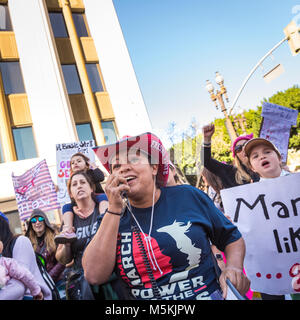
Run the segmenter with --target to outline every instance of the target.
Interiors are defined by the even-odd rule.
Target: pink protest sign
[[[40,209],[44,211],[54,210],[60,208],[60,206],[57,200],[57,196],[53,182],[47,165],[46,160],[43,160],[20,176],[15,176],[12,172],[12,177],[18,208],[20,218],[23,222],[29,217],[34,209]]]

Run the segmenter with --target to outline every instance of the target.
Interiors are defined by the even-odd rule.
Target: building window
[[[84,15],[80,13],[72,13],[73,19],[77,33],[78,37],[87,37],[89,36],[88,33],[85,22]]]
[[[21,160],[35,158],[37,157],[36,147],[34,142],[33,135],[32,127],[24,127],[22,128],[13,128],[13,134],[16,152],[17,156],[17,160]]]
[[[0,31],[12,31],[12,25],[10,17],[9,12],[7,5],[0,5]]]
[[[113,121],[101,121],[102,128],[105,139],[106,144],[111,144],[116,142],[117,140],[117,138],[115,130]]]
[[[0,143],[0,163],[3,163],[4,162],[3,151],[1,143],[1,140]]]
[[[66,27],[63,15],[62,13],[55,13],[51,12],[53,13],[49,13],[50,20],[52,28],[54,35],[54,37],[59,38],[66,38],[68,37],[68,33]]]
[[[86,64],[86,68],[91,87],[93,92],[101,92],[103,91],[103,87],[101,81],[99,73],[97,66],[97,64]]]
[[[77,124],[76,126],[78,137],[80,141],[91,140],[95,140],[92,130],[90,122],[85,124]]]
[[[22,76],[19,62],[1,62],[0,65],[5,94],[25,93],[25,90]]]
[[[79,77],[76,66],[74,65],[62,65],[62,69],[68,93],[69,94],[80,94],[83,92],[82,89]]]

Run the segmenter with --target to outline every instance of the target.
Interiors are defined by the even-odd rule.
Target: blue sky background
[[[201,128],[203,125],[223,116],[220,110],[216,110],[205,88],[206,79],[211,79],[216,89],[215,71],[219,71],[224,77],[231,103],[247,75],[259,60],[284,37],[283,29],[293,18],[300,26],[300,0],[254,0],[250,1],[236,0],[113,0],[123,33],[154,131],[162,138],[164,143],[168,144],[167,131],[171,122],[176,122],[176,132],[186,130],[194,117]],[[264,98],[295,85],[299,85],[300,71],[300,54],[293,57],[286,41],[273,54],[274,60],[269,57],[263,64],[264,70],[258,69],[251,78],[241,95],[236,106],[245,109],[256,108]],[[278,63],[283,65],[285,72],[278,78],[267,84],[261,76]]]

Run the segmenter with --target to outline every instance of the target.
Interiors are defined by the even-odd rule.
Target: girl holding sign
[[[244,149],[245,154],[247,157],[250,168],[260,176],[260,181],[279,177],[289,175],[290,173],[282,168],[281,154],[273,143],[268,140],[261,138],[257,138],[249,141],[245,144]],[[263,293],[260,293],[262,300],[285,300],[285,295],[271,295]],[[291,294],[292,299],[298,300],[300,297],[300,295],[295,294]]]
[[[85,155],[79,152],[74,154],[73,154],[70,160],[70,177],[74,172],[84,171],[91,177],[92,182],[95,186],[95,194],[97,194],[97,200],[100,204],[101,201],[101,206],[105,206],[106,200],[107,199],[102,188],[101,183],[104,179],[104,175],[102,171],[98,168],[90,163],[90,159]],[[70,242],[74,242],[77,238],[74,232],[73,221],[75,212],[78,216],[82,216],[81,212],[78,208],[74,203],[69,203],[64,205],[62,209],[63,213],[63,229],[61,233],[55,237],[55,242],[58,244],[62,244]],[[102,209],[100,208],[102,213],[106,208],[106,207]]]

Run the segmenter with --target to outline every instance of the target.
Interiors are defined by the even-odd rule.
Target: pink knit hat
[[[243,136],[240,136],[236,138],[232,145],[231,150],[233,154],[234,159],[235,157],[235,147],[238,141],[243,140],[251,140],[253,137],[253,133],[251,133],[251,134]]]

